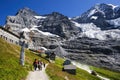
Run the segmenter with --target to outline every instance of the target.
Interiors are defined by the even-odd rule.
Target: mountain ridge
[[[119,15],[120,11],[120,7],[119,6],[115,6],[111,4],[107,4],[101,3],[103,4],[98,4],[92,7],[85,12],[86,13],[81,14],[81,16],[74,18],[72,19],[78,22],[79,23],[89,23],[93,22],[95,25],[99,27],[103,30],[114,29],[115,28],[114,25],[112,25],[108,22],[105,20],[110,20],[115,19],[120,17],[120,13]]]
[[[25,8],[21,9],[17,12],[16,16],[8,16],[6,21],[6,25],[11,25],[12,27],[13,32],[19,32],[19,30],[24,28],[26,27],[30,29],[31,28],[34,26],[36,26],[38,30],[40,30],[44,32],[49,32],[53,34],[57,35],[64,38],[70,38],[71,36],[75,36],[81,34],[81,33],[83,34],[79,36],[85,36],[91,38],[95,38],[103,40],[110,39],[109,37],[106,37],[107,35],[114,39],[119,39],[119,36],[116,36],[119,34],[118,30],[114,30],[116,29],[120,29],[120,24],[119,6],[114,6],[111,4],[107,4],[101,3],[103,4],[98,4],[89,9],[88,11],[84,13],[80,16],[75,18],[70,19],[62,14],[58,12],[53,12],[49,14],[41,15],[38,14],[34,11],[29,8]],[[77,22],[79,24],[85,24],[85,25],[88,26],[90,25],[86,25],[86,24],[90,23],[90,24],[93,23],[96,27],[96,31],[99,27],[99,30],[97,32],[93,30],[93,33],[89,32],[90,30],[86,32],[83,31],[83,28],[82,28],[77,25],[73,21]],[[113,19],[114,18],[110,16],[107,14],[111,12],[108,10],[112,10],[115,9],[114,13],[115,11],[116,16],[114,14],[115,18],[117,19]],[[116,34],[115,36],[117,37],[114,37],[108,34]],[[97,34],[103,37],[103,39],[102,39],[96,35]],[[112,33],[111,33],[108,31],[106,30],[111,30]],[[100,12],[100,14],[97,14],[97,12]],[[109,20],[109,17],[111,17],[111,20]],[[100,33],[103,33],[103,35],[100,35]],[[106,15],[101,15],[101,14],[105,14]],[[113,14],[111,14],[112,15],[113,17]],[[91,36],[94,35],[93,37]],[[117,16],[117,18],[115,17]],[[87,29],[87,27],[85,28]],[[91,35],[88,35],[89,34]]]
[[[61,45],[63,49],[65,49],[68,53],[72,53],[71,54],[66,56],[67,57],[72,58],[70,59],[80,60],[84,62],[92,65],[96,65],[104,67],[115,70],[117,70],[120,68],[119,64],[120,60],[118,56],[120,55],[119,52],[119,48],[120,46],[118,45],[120,40],[120,34],[119,23],[120,21],[118,13],[119,13],[119,7],[113,7],[113,6],[105,4],[101,4],[99,5],[95,5],[97,6],[91,8],[86,12],[82,14],[83,15],[77,18],[70,19],[62,14],[57,12],[54,12],[50,14],[44,15],[45,16],[38,15],[32,11],[28,9],[24,11],[23,9],[23,13],[20,13],[21,11],[15,16],[9,16],[7,19],[6,26],[10,26],[13,32],[19,33],[21,31],[26,31],[29,37],[30,35],[28,34],[33,33],[32,38],[33,45],[36,47],[37,46],[41,46],[41,45],[49,49],[54,49]],[[113,12],[113,9],[117,9],[118,12],[114,16],[111,12],[112,11]],[[56,35],[58,36],[52,36],[48,35],[49,34]],[[107,15],[110,13],[112,14],[111,15]],[[48,34],[47,35],[46,37],[44,34]],[[114,66],[111,64],[114,63]],[[116,60],[117,62],[117,63],[115,62]],[[117,15],[117,19],[116,17]],[[96,58],[97,56],[97,60]]]

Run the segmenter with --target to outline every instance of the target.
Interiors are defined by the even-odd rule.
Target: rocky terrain
[[[66,41],[62,47],[69,53],[66,57],[79,62],[87,64],[92,65],[99,67],[104,67],[118,71],[119,69],[120,71],[120,62],[119,64],[120,58],[120,44],[119,46],[120,40],[116,41],[115,40],[103,41],[95,39],[85,38],[77,38],[77,39],[69,41]]]
[[[113,29],[118,28],[116,29],[120,28],[119,22],[120,20],[118,20],[120,16],[120,7],[119,6],[115,6],[111,4],[107,4],[101,3],[103,4],[98,4],[92,7],[87,11],[80,16],[78,17],[73,18],[73,20],[77,21],[79,23],[91,23],[91,22],[95,24],[96,26],[101,28],[103,30]],[[116,19],[116,23],[115,21]]]
[[[8,16],[6,22],[5,27],[9,26],[12,32],[17,33],[21,32],[22,31],[26,32],[28,37],[30,37],[33,45],[31,46],[37,47],[35,46],[40,47],[42,46],[51,49],[53,49],[58,48],[55,50],[60,50],[58,51],[62,56],[66,56],[68,58],[79,61],[83,63],[92,65],[100,67],[105,67],[113,70],[120,71],[120,8],[119,6],[115,6],[111,4],[106,4],[102,3],[104,4],[98,4],[94,6],[80,16],[72,18],[71,19],[64,15],[60,13],[56,12],[50,13],[52,14],[40,15],[38,14],[32,10],[28,8],[24,8],[19,10],[16,14],[15,16]],[[65,55],[64,52],[68,52]],[[65,51],[61,51],[61,49],[63,50]],[[56,47],[61,47],[59,48]]]
[[[73,35],[76,35],[79,31],[79,29],[72,23],[71,22],[68,18],[68,17],[61,14],[57,12],[54,12],[50,14],[44,15],[43,16],[39,15],[30,9],[28,8],[22,8],[24,9],[20,9],[17,13],[16,16],[9,16],[7,17],[7,21],[6,25],[12,26],[11,29],[15,32],[19,32],[20,29],[24,29],[25,28],[29,29],[35,27],[39,30],[46,32],[49,32],[53,34],[59,35],[59,36],[64,38],[68,38]]]

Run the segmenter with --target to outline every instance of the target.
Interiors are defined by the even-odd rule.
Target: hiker
[[[42,63],[39,59],[38,64],[38,69],[41,70],[42,70]]]
[[[45,69],[45,65],[46,65],[43,61],[43,65]]]
[[[38,61],[36,58],[33,63],[34,69],[35,71],[37,69]]]

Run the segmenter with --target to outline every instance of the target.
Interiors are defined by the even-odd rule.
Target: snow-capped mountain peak
[[[83,34],[79,36],[86,36],[90,38],[96,38],[101,40],[105,40],[108,39],[108,35],[111,39],[115,38],[119,38],[119,36],[116,36],[119,34],[120,20],[120,8],[119,6],[115,6],[111,4],[107,4],[101,3],[103,4],[98,4],[92,7],[87,11],[81,15],[74,18],[69,18],[60,13],[56,12],[54,12],[50,14],[48,14],[41,16],[36,13],[28,8],[21,9],[21,10],[17,12],[19,13],[15,15],[17,16],[9,16],[7,19],[6,24],[11,26],[11,29],[16,32],[19,32],[19,30],[26,32],[35,31],[44,35],[49,36],[57,35],[63,38],[70,38],[75,36],[79,34]],[[108,34],[114,34],[115,37],[114,37],[111,35]],[[116,30],[113,30],[114,29]]]
[[[111,4],[107,4],[101,3],[103,4],[98,4],[92,7],[87,11],[81,15],[76,17],[71,20],[73,20],[79,23],[94,23],[98,28],[99,26],[102,30],[117,29],[119,26],[118,22],[119,24],[118,18],[120,18],[120,7],[117,5],[115,6]],[[113,25],[115,24],[115,21],[112,20],[116,20],[117,18],[117,25]]]

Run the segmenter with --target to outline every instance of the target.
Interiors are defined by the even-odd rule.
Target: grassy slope
[[[120,73],[118,72],[111,71],[106,69],[100,68],[95,67],[91,66],[91,69],[96,71],[97,73],[110,79],[111,80],[120,80]]]
[[[46,71],[50,77],[51,79],[52,80],[65,80],[65,76],[66,77],[70,80],[100,80],[100,79],[92,75],[91,75],[87,72],[81,69],[78,69],[77,67],[77,74],[76,75],[72,75],[66,72],[63,72],[62,69],[62,65],[64,60],[63,60],[59,58],[57,58],[55,62],[56,63],[53,63],[49,64]]]
[[[8,43],[2,39],[0,37],[0,80],[24,80],[28,73],[28,70],[31,70],[32,66],[32,63],[36,57],[38,60],[40,57],[36,55],[34,55],[31,51],[27,50],[25,52],[26,57],[25,55],[25,61],[26,65],[24,67],[20,66],[19,62],[20,48],[19,46],[12,44]],[[43,62],[43,59],[42,60]]]
[[[12,44],[7,43],[7,42],[0,38],[0,80],[24,80],[28,73],[28,70],[31,70],[32,66],[32,63],[35,58],[39,59],[39,57],[42,61],[47,62],[47,61],[42,58],[41,58],[38,56],[33,54],[31,51],[27,50],[25,52],[25,60],[26,64],[25,67],[20,66],[19,63],[20,47]],[[98,78],[91,75],[85,71],[80,69],[77,69],[77,73],[76,75],[72,75],[65,72],[62,72],[62,66],[63,60],[59,58],[57,58],[55,62],[56,63],[50,63],[47,68],[46,71],[50,77],[51,79],[52,80],[65,80],[66,75],[69,79],[70,80],[99,80]],[[108,77],[112,80],[120,80],[120,73],[113,72],[108,70],[92,67],[93,71],[94,70],[100,74],[104,76]]]
[[[77,74],[76,75],[72,75],[65,72],[62,72],[62,64],[64,60],[59,58],[57,58],[55,62],[56,63],[49,64],[46,71],[50,77],[51,79],[52,80],[65,80],[65,76],[67,76],[69,80],[100,80],[98,78],[92,75],[91,75],[87,72],[81,69],[78,69],[77,67]],[[91,68],[90,66],[91,70],[95,70],[98,74],[110,79],[111,80],[120,80],[120,73],[118,72],[111,71],[106,69],[94,67],[92,65]]]

